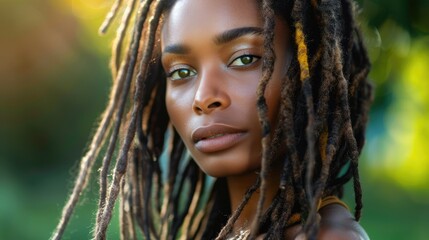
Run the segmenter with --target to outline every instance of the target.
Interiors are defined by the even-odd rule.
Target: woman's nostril
[[[221,103],[219,102],[213,102],[215,103],[211,103],[208,107],[209,108],[216,108],[221,106]]]

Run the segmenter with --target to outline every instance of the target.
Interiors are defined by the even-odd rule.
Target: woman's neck
[[[244,175],[235,176],[231,176],[227,178],[227,184],[230,196],[231,210],[232,214],[236,210],[242,201],[247,191],[252,185],[256,183],[258,177],[260,176],[255,172],[251,172]],[[236,233],[242,230],[249,228],[256,215],[258,203],[260,195],[260,188],[258,188],[252,195],[247,204],[246,204],[236,222],[235,222],[233,231]],[[279,174],[272,173],[267,180],[267,190],[264,203],[263,210],[264,211],[269,207],[271,203],[277,192],[279,184]]]

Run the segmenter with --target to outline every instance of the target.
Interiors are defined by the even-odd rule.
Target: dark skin
[[[166,105],[172,123],[180,135],[191,154],[201,169],[209,175],[216,177],[226,177],[228,186],[232,211],[236,209],[247,189],[257,180],[261,159],[261,130],[255,105],[256,101],[256,91],[262,70],[261,58],[263,54],[262,22],[256,1],[242,0],[179,0],[173,7],[165,20],[161,35],[162,63],[167,75]],[[274,45],[276,59],[272,79],[265,92],[268,108],[268,116],[271,124],[276,125],[280,93],[281,79],[285,76],[292,56],[288,55],[288,43],[290,36],[287,25],[282,19],[278,18],[276,22]],[[318,239],[360,239],[366,235],[347,209],[336,203],[320,209],[321,230]],[[234,232],[249,228],[255,215],[260,192],[256,192],[248,202],[234,226]],[[280,173],[273,170],[268,180],[265,205],[266,210],[278,189]],[[297,225],[287,229],[285,239],[302,239],[301,226]],[[323,221],[346,223],[344,227],[338,228],[332,224],[325,226]]]

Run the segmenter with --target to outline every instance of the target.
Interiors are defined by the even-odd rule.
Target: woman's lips
[[[225,150],[232,147],[241,140],[244,136],[246,132],[244,130],[238,129],[228,125],[222,124],[212,124],[207,126],[196,128],[192,133],[192,139],[197,149],[198,150],[204,153],[211,153],[220,151]]]

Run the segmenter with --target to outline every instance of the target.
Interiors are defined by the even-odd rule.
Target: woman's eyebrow
[[[253,34],[258,35],[262,35],[263,31],[263,29],[258,27],[243,27],[241,28],[237,28],[229,30],[226,31],[218,35],[214,38],[214,41],[216,45],[221,45],[227,43],[245,35]]]
[[[214,37],[214,41],[216,45],[221,45],[232,41],[245,35],[262,35],[263,31],[263,29],[258,27],[244,27],[240,28],[237,28],[228,30],[219,34]],[[168,53],[176,54],[180,54],[182,55],[187,54],[191,52],[190,48],[186,45],[182,44],[173,44],[165,47],[164,51],[163,49],[163,54]]]
[[[190,52],[190,48],[188,46],[181,44],[174,44],[166,46],[164,50],[163,51],[163,55],[164,53],[181,54],[188,54]]]

